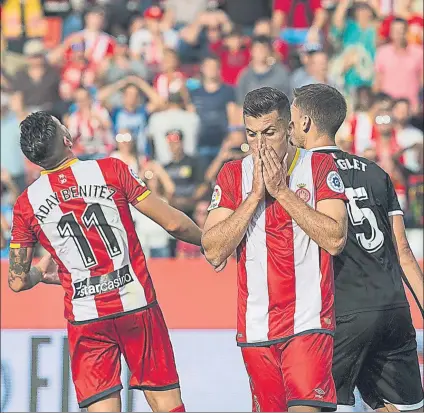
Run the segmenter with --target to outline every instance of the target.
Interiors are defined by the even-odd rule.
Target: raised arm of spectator
[[[111,84],[105,86],[101,88],[100,89],[97,94],[97,98],[100,102],[104,104],[109,98],[112,95],[118,92],[126,86],[129,82],[129,77],[125,77]]]
[[[320,33],[324,28],[328,20],[328,11],[321,7],[315,11],[314,18],[311,26],[308,32],[308,42],[313,43],[320,44]]]
[[[158,181],[161,185],[164,191],[165,198],[169,200],[171,199],[175,192],[175,184],[169,175],[163,167],[158,163],[153,161],[149,161],[147,168],[151,170],[156,176]]]
[[[11,204],[15,203],[19,195],[19,189],[13,180],[11,176],[8,171],[4,168],[2,168],[1,173],[1,182],[8,191],[10,196],[10,200]]]
[[[344,30],[346,21],[347,13],[351,4],[351,0],[339,0],[338,4],[335,11],[333,15],[332,22],[333,26],[339,31],[343,31]]]
[[[197,45],[199,40],[200,33],[201,33],[204,27],[206,19],[206,14],[202,13],[204,14],[199,15],[197,19],[191,24],[184,27],[180,32],[180,39],[181,39],[188,44],[193,45]]]
[[[135,84],[148,99],[147,109],[150,114],[154,112],[162,109],[165,105],[164,101],[157,92],[150,84],[140,77],[136,76],[128,76],[128,82]]]

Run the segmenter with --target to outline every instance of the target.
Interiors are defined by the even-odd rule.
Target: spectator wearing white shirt
[[[171,29],[162,30],[161,23],[163,16],[163,11],[157,6],[151,6],[144,13],[144,17],[145,27],[134,32],[131,36],[129,45],[131,54],[135,57],[142,57],[145,63],[149,66],[153,68],[157,67],[161,62],[163,58],[163,53],[165,48],[175,49],[177,47],[179,38],[177,32]]]

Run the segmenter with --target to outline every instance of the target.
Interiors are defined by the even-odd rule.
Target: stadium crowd
[[[39,170],[24,159],[19,146],[19,123],[29,112],[46,110],[65,122],[74,139],[74,148],[81,159],[97,159],[107,156],[117,157],[138,170],[150,189],[203,225],[217,173],[225,162],[245,156],[249,149],[246,143],[241,108],[246,93],[261,86],[273,86],[291,97],[293,88],[312,83],[328,83],[343,92],[349,104],[349,115],[338,135],[338,144],[342,149],[376,161],[392,176],[409,228],[423,228],[423,17],[421,1],[409,0],[165,0],[29,1],[3,0],[1,12],[1,146],[2,256],[7,254],[11,209],[19,193],[38,176]],[[140,214],[134,213],[137,230],[146,255],[153,257],[195,257],[200,255],[200,248],[171,240],[164,230]]]

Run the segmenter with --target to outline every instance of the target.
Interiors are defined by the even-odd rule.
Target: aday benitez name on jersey
[[[45,203],[41,205],[35,213],[36,218],[43,223],[53,208],[59,205],[62,201],[67,202],[73,199],[86,197],[87,198],[95,198],[109,200],[113,200],[113,195],[117,192],[114,188],[103,185],[83,185],[79,186],[73,186],[54,193],[47,198],[46,197]]]

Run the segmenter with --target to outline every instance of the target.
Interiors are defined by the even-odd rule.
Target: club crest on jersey
[[[307,188],[305,188],[306,186],[306,184],[298,184],[297,186],[298,188],[296,192],[295,193],[297,196],[305,202],[307,202],[310,200],[311,196],[311,194]]]
[[[137,180],[141,186],[145,187],[147,185],[144,182],[131,167],[128,167],[131,175],[133,176],[133,178]]]
[[[65,184],[67,181],[67,179],[65,175],[63,174],[59,174],[58,177],[58,179],[61,184]]]
[[[335,192],[340,193],[344,193],[345,189],[343,182],[339,174],[335,171],[332,171],[328,174],[327,179],[327,184],[329,188]]]
[[[215,185],[210,206],[209,205],[208,211],[210,211],[219,207],[219,204],[221,200],[222,195],[222,191],[219,185]]]

